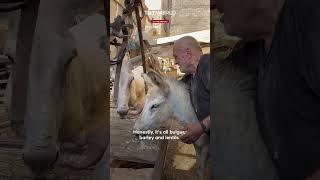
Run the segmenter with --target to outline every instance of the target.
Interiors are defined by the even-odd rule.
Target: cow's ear
[[[149,77],[147,74],[143,73],[140,75],[143,77],[145,85],[147,88],[147,89],[151,89],[152,86],[155,86],[155,84],[153,84],[153,82]]]
[[[154,85],[158,86],[160,90],[165,94],[163,95],[168,95],[169,91],[169,85],[165,82],[161,76],[161,75],[156,72],[152,70],[150,70],[147,74],[149,78],[150,78]]]

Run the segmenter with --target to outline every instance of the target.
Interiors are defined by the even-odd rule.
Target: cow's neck
[[[172,109],[174,118],[181,124],[194,123],[198,121],[196,115],[192,106],[189,91],[186,85],[183,83],[171,78],[166,78],[165,80],[168,84],[170,88],[170,92],[168,98],[169,103],[171,108]]]

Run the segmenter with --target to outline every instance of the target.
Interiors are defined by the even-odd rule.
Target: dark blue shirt
[[[185,76],[182,80],[183,81],[190,85],[190,90],[191,100],[198,119],[200,121],[202,120],[209,115],[210,115],[210,84],[209,86],[210,78],[210,54],[205,54],[203,55],[202,55],[198,65],[197,68],[194,78],[190,75]]]

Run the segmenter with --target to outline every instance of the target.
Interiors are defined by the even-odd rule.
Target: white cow
[[[164,126],[169,127],[169,119],[175,119],[182,124],[197,123],[198,121],[197,117],[192,106],[190,96],[186,84],[175,79],[167,77],[163,78],[158,74],[153,71],[149,71],[148,75],[144,74],[142,75],[148,88],[148,91],[145,100],[145,104],[143,110],[141,114],[141,118],[136,121],[134,126],[134,130],[153,130]],[[208,158],[209,138],[205,133],[194,143],[194,146],[196,151],[197,167],[197,175],[199,180],[204,180],[204,176],[205,166]]]

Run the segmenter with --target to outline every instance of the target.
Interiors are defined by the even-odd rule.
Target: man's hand
[[[198,123],[192,123],[194,124],[189,124],[184,127],[183,131],[186,131],[186,134],[185,134],[180,137],[181,141],[182,141],[187,144],[191,144],[198,140],[198,138],[202,135],[203,131],[203,130],[200,124]]]
[[[305,179],[308,180],[320,180],[320,169],[315,172],[310,176]]]

